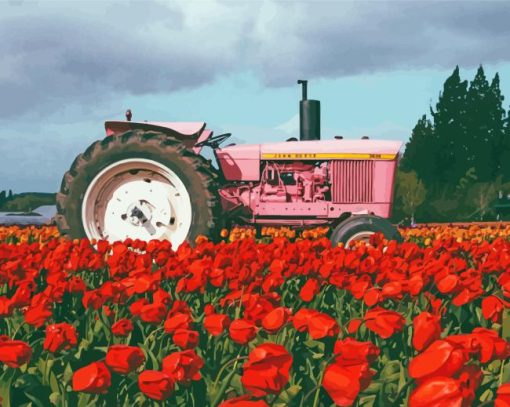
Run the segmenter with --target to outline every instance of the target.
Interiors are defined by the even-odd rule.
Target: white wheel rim
[[[86,234],[89,239],[105,239],[109,241],[124,240],[128,238],[147,241],[155,239],[170,241],[175,249],[185,240],[191,227],[192,211],[190,196],[184,184],[175,172],[160,163],[149,159],[135,158],[115,162],[98,173],[89,185],[84,196],[82,204],[82,222]]]
[[[350,238],[346,241],[346,246],[349,247],[350,243],[354,241],[364,241],[365,243],[369,243],[370,237],[376,232],[370,231],[363,231],[355,234]]]

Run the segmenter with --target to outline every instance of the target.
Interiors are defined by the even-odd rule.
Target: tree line
[[[4,206],[7,202],[13,199],[13,194],[12,190],[6,191],[7,190],[4,190],[0,191],[0,208]]]
[[[505,196],[510,190],[510,116],[503,106],[504,97],[500,89],[500,78],[497,72],[489,83],[482,65],[478,69],[471,82],[461,79],[458,65],[445,81],[436,104],[430,107],[430,115],[425,114],[417,121],[398,167],[394,218],[414,215],[421,221],[440,221],[473,220],[496,218],[498,210],[495,206],[495,202],[504,202],[498,197]]]

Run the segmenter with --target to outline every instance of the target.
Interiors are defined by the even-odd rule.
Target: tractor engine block
[[[330,188],[328,177],[328,163],[324,162],[315,164],[311,163],[298,162],[288,163],[266,162],[262,172],[260,184],[253,188],[259,190],[260,201],[265,202],[313,202],[328,200]]]

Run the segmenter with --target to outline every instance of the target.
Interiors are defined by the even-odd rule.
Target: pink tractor
[[[402,143],[398,141],[345,140],[340,137],[320,141],[320,101],[307,99],[307,81],[298,81],[302,86],[303,97],[300,103],[300,141],[293,137],[283,142],[220,146],[231,134],[214,135],[204,123],[132,122],[130,110],[126,114],[127,121],[109,121],[105,123],[107,137],[94,143],[75,159],[69,171],[64,175],[57,199],[57,223],[61,233],[74,238],[104,239],[114,241],[128,238],[145,240],[168,239],[175,248],[185,240],[192,241],[200,234],[216,237],[221,228],[238,224],[261,226],[290,226],[303,229],[323,225],[330,225],[330,238],[335,245],[339,242],[348,243],[353,240],[367,240],[374,232],[382,232],[387,239],[402,240],[399,232],[387,219],[391,212],[396,165]],[[219,169],[199,154],[204,147],[212,147]]]

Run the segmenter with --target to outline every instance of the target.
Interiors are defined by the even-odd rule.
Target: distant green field
[[[0,204],[0,211],[10,211],[19,212],[17,211],[29,212],[43,205],[55,205],[56,201],[56,193],[32,193],[28,192],[26,193],[15,194],[11,196],[13,197],[5,198]]]

